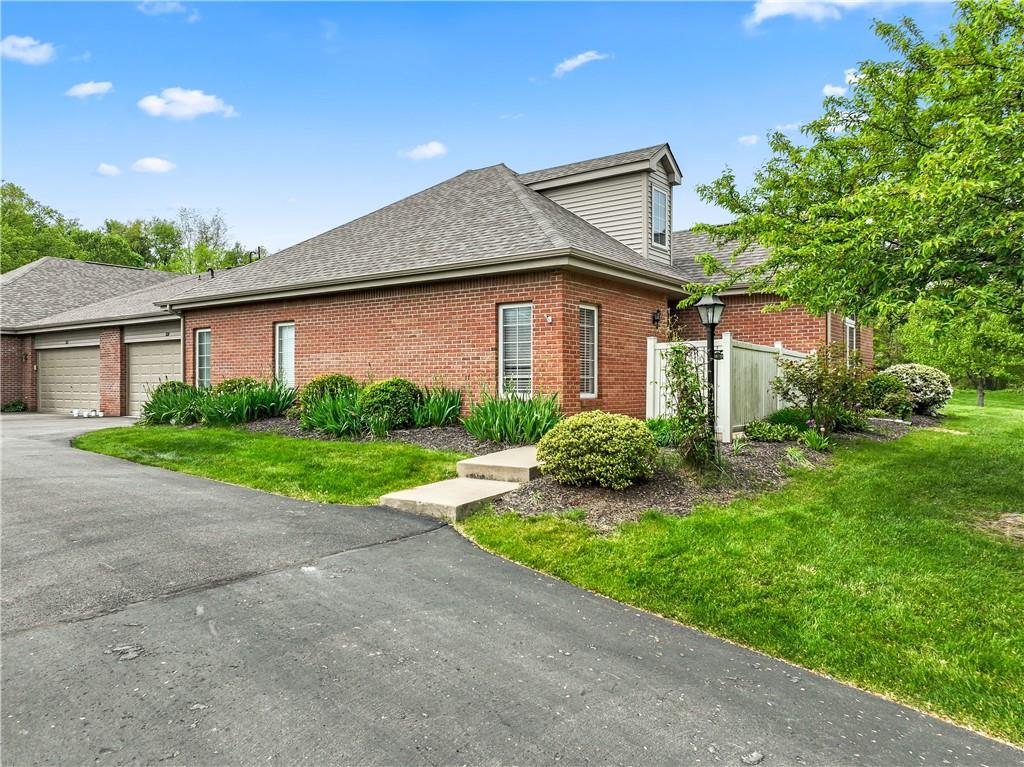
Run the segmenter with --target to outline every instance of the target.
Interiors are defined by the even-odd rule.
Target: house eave
[[[292,285],[277,290],[254,290],[180,300],[174,299],[158,304],[173,312],[209,307],[285,299],[436,282],[546,269],[570,269],[598,274],[615,279],[664,290],[672,294],[682,295],[681,282],[657,273],[626,265],[572,248],[567,248],[458,266],[446,269],[434,268],[365,276],[343,281],[336,280]]]
[[[118,317],[102,318],[72,322],[23,326],[11,331],[6,330],[2,332],[9,332],[20,335],[26,335],[42,333],[58,332],[67,330],[112,327],[163,321],[172,321],[178,318],[164,310],[152,313],[128,315]]]

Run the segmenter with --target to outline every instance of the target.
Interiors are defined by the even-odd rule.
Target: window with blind
[[[211,383],[211,353],[212,349],[211,338],[211,332],[208,328],[195,331],[195,376],[197,388],[209,388]]]
[[[581,305],[579,309],[579,352],[580,374],[580,398],[587,398],[596,397],[597,393],[598,337],[598,312],[595,306]]]
[[[532,304],[511,304],[499,306],[499,390],[501,394],[528,397],[532,395]]]
[[[275,368],[277,381],[290,387],[295,385],[295,326],[293,322],[276,324],[276,337]]]

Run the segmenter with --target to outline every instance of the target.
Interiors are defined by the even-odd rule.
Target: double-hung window
[[[532,325],[533,313],[531,304],[509,304],[499,306],[499,393],[506,396],[530,397],[532,393]]]
[[[598,338],[598,312],[597,307],[589,305],[580,305],[579,310],[579,354],[580,376],[580,398],[593,398],[597,396]]]
[[[665,191],[656,187],[652,187],[651,204],[652,202],[651,231],[653,245],[654,244],[664,248],[668,248],[668,197]]]
[[[844,321],[846,357],[847,366],[850,366],[852,357],[857,350],[856,327],[855,319],[847,317]]]
[[[283,322],[275,325],[275,376],[278,382],[286,386],[293,387],[295,383],[295,327],[294,322]]]
[[[199,388],[208,388],[211,384],[211,358],[212,346],[210,329],[197,329],[195,333],[195,385]]]

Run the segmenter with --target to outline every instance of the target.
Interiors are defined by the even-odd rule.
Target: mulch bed
[[[638,520],[646,511],[653,509],[666,514],[684,516],[703,502],[722,504],[739,497],[749,496],[778,488],[786,482],[792,469],[799,464],[793,459],[793,448],[798,448],[803,457],[801,467],[813,469],[828,464],[830,456],[793,443],[771,443],[750,441],[737,450],[723,445],[724,471],[714,469],[701,472],[679,464],[675,454],[666,449],[660,466],[652,479],[619,491],[595,487],[573,487],[560,485],[548,477],[542,477],[495,501],[494,508],[499,513],[516,513],[529,516],[579,509],[585,512],[584,522],[601,531],[610,531],[622,522]],[[903,436],[911,428],[905,423],[871,418],[872,432],[849,435],[849,439],[858,438],[889,440]]]
[[[391,431],[386,440],[412,444],[431,449],[453,451],[474,455],[481,455],[505,449],[505,445],[476,439],[461,426],[446,426]],[[298,419],[282,417],[264,419],[246,424],[244,428],[256,432],[269,432],[297,438],[329,441],[339,439],[325,432],[301,430]],[[369,437],[357,441],[373,441]]]

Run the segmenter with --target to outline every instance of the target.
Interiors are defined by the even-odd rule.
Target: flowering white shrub
[[[943,406],[951,398],[953,390],[949,376],[939,369],[921,364],[908,363],[891,366],[883,372],[903,382],[912,401],[914,413],[930,413]]]

